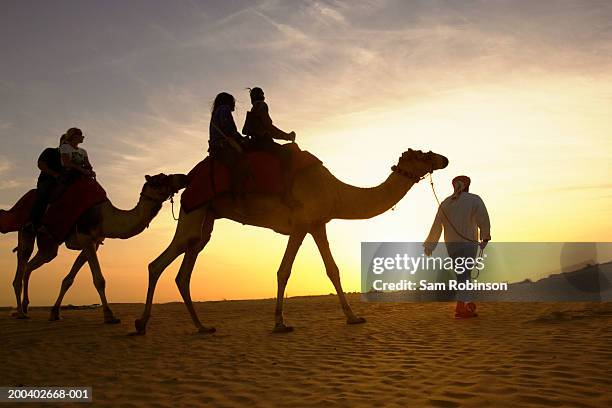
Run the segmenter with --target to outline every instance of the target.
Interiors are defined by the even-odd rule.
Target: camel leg
[[[306,234],[305,230],[297,230],[290,235],[285,252],[277,273],[277,278],[278,284],[276,304],[275,315],[275,326],[273,332],[278,333],[290,332],[293,331],[293,327],[284,325],[283,309],[284,295],[286,286],[291,273],[292,266],[298,251]]]
[[[27,310],[24,312],[21,297],[23,286],[23,281],[27,265],[27,262],[33,252],[35,240],[35,235],[28,231],[20,230],[18,233],[17,262],[15,277],[13,281],[13,285],[16,298],[16,307],[17,309],[13,316],[19,319],[27,319]]]
[[[206,327],[201,324],[193,305],[190,293],[190,280],[197,257],[203,247],[204,246],[198,245],[198,246],[189,248],[185,253],[183,261],[175,280],[184,302],[196,327],[200,333],[213,333],[217,330],[213,327]]]
[[[136,334],[145,334],[146,330],[146,326],[151,315],[152,305],[156,285],[159,278],[165,269],[183,252],[178,245],[177,246],[174,241],[164,250],[164,252],[148,265],[149,274],[149,278],[147,294],[145,308],[141,317],[135,321]]]
[[[33,271],[50,262],[56,257],[59,248],[57,244],[53,243],[47,243],[49,246],[40,247],[35,255],[26,265],[23,280],[23,292],[22,309],[24,313],[27,313],[29,302],[29,280]]]
[[[51,311],[49,321],[55,321],[60,319],[60,309],[62,301],[65,295],[73,283],[76,276],[82,267],[87,261],[86,254],[82,250],[76,259],[70,271],[67,276],[63,279],[59,295]]]
[[[91,270],[94,284],[99,294],[103,306],[104,318],[104,322],[108,324],[116,324],[120,323],[120,319],[115,318],[108,304],[105,293],[105,282],[97,256],[97,246],[92,240],[87,240],[83,246],[83,251]]]
[[[205,246],[209,242],[214,224],[214,217],[207,215],[202,226],[201,241],[195,245],[191,245],[186,251],[178,273],[175,280],[180,293],[195,325],[200,333],[213,333],[217,330],[213,327],[206,327],[202,325],[193,306],[190,291],[190,281],[194,266],[198,256],[201,251]]]
[[[326,228],[324,224],[316,226],[311,230],[311,234],[313,237],[323,259],[327,274],[334,286],[337,292],[341,306],[347,318],[347,323],[352,324],[364,323],[365,319],[355,315],[347,301],[341,285],[339,270],[333,258],[329,245],[326,233]]]
[[[185,252],[189,246],[188,242],[198,242],[203,240],[204,236],[203,231],[208,231],[208,236],[212,230],[212,225],[214,221],[214,217],[203,210],[199,213],[196,210],[187,216],[181,209],[178,225],[173,239],[171,243],[162,254],[149,264],[149,280],[145,308],[141,317],[135,321],[136,335],[144,335],[146,332],[146,326],[151,315],[152,305],[156,284],[163,271],[178,257]],[[208,242],[209,237],[204,240]]]

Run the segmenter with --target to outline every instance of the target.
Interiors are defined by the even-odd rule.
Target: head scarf
[[[459,197],[459,196],[463,191],[468,192],[471,181],[469,177],[464,175],[461,175],[456,177],[452,180],[452,184],[454,188],[454,192],[452,196],[451,197],[455,199]]]

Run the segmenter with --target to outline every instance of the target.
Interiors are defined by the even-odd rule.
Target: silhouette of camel
[[[115,238],[126,239],[141,233],[160,210],[164,201],[179,190],[179,186],[184,185],[185,175],[169,175],[159,174],[155,176],[146,176],[146,182],[143,187],[137,205],[131,210],[126,211],[115,208],[108,200],[89,209],[80,218],[74,231],[64,242],[69,249],[81,251],[68,274],[63,280],[59,296],[51,311],[50,320],[58,320],[61,302],[81,267],[88,261],[93,277],[93,281],[102,301],[105,323],[112,324],[121,322],[115,318],[108,304],[105,294],[105,282],[96,253],[99,246],[105,238]],[[55,258],[61,243],[50,238],[37,240],[33,231],[22,229],[18,232],[17,269],[13,284],[17,302],[17,310],[13,315],[20,319],[28,318],[27,314],[29,302],[28,289],[29,280],[32,272]],[[39,249],[35,256],[30,260],[34,247],[35,240]],[[23,287],[23,300],[20,299]]]
[[[177,257],[184,253],[184,257],[176,278],[176,283],[196,328],[202,333],[213,333],[215,328],[202,326],[193,306],[190,293],[190,279],[197,256],[210,239],[215,219],[226,218],[242,223],[267,228],[289,236],[288,245],[277,273],[278,285],[275,315],[276,322],[274,332],[288,332],[294,329],[285,325],[283,317],[283,301],[285,289],[296,254],[306,234],[312,235],[323,259],[327,274],[336,289],[340,303],[349,324],[365,323],[365,319],[356,316],[347,302],[340,281],[339,270],[333,259],[326,233],[326,223],[333,219],[367,219],[383,213],[397,203],[420,178],[429,172],[446,167],[449,161],[443,156],[430,152],[408,150],[402,154],[397,166],[393,166],[391,175],[379,186],[372,188],[360,188],[348,185],[338,180],[322,165],[315,165],[296,174],[292,188],[292,194],[303,206],[289,209],[280,197],[248,194],[241,204],[226,195],[215,198],[207,205],[186,213],[181,210],[174,238],[165,251],[149,265],[149,281],[145,308],[141,317],[135,321],[136,334],[144,334],[150,316],[156,283],[163,272]]]

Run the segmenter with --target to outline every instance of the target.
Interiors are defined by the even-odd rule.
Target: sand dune
[[[62,322],[48,322],[46,309],[32,309],[30,321],[14,321],[7,310],[0,311],[0,385],[37,385],[92,386],[95,406],[131,407],[143,405],[157,407],[194,406],[425,406],[447,407],[470,406],[612,406],[612,305],[608,303],[558,304],[498,303],[482,304],[479,319],[460,321],[451,319],[451,303],[360,303],[358,295],[350,295],[355,310],[369,320],[366,325],[346,326],[335,296],[290,298],[286,304],[287,322],[296,328],[294,334],[272,335],[274,300],[207,302],[195,304],[204,322],[219,329],[215,335],[197,335],[184,307],[181,303],[155,305],[147,336],[129,337],[133,321],[141,313],[142,305],[118,304],[112,308],[125,323],[115,326],[102,325],[100,310],[64,310]]]

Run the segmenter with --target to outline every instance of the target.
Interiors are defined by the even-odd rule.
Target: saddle
[[[58,242],[63,242],[72,230],[83,213],[92,207],[107,200],[106,192],[97,181],[88,177],[79,177],[74,182],[67,186],[61,195],[49,205],[41,222]],[[32,189],[20,198],[14,206],[8,211],[0,210],[0,232],[5,233],[17,231],[24,227],[27,222],[36,198],[36,189]]]
[[[217,196],[223,194],[232,193],[231,172],[221,160],[208,156],[194,167],[188,174],[188,184],[181,197],[181,206],[184,211],[189,212],[207,203]],[[244,193],[256,193],[276,195],[283,194],[285,187],[285,181],[281,164],[279,157],[271,152],[258,150],[246,151],[244,155],[249,174],[244,183]],[[282,145],[283,150],[287,148],[291,156],[290,175],[293,176],[308,167],[323,163],[308,151],[303,151],[294,143]]]

